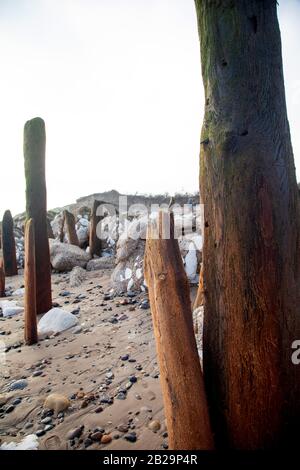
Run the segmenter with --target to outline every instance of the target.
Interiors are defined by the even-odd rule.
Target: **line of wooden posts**
[[[177,241],[174,237],[174,222],[169,213],[160,212],[156,227],[149,224],[145,256],[145,275],[149,289],[149,293],[160,371],[165,411],[167,422],[170,449],[213,449],[213,444],[202,374],[193,328],[192,313],[188,280],[183,265]],[[50,255],[49,251],[45,170],[45,152],[46,138],[44,121],[38,117],[24,124],[24,152],[26,187],[25,259],[24,270],[25,298],[24,302],[25,318],[24,337],[26,344],[30,345],[38,342],[37,323],[37,315],[48,311],[52,308]],[[5,296],[5,275],[12,276],[18,274],[13,225],[13,221],[10,211],[6,211],[3,218],[2,229],[2,244],[3,258],[0,262],[0,295]],[[101,248],[100,243],[96,235],[98,205],[96,200],[92,210],[90,237],[90,249],[92,254],[98,254]],[[76,232],[74,215],[65,210],[63,219],[69,243],[79,245]],[[168,240],[163,237],[164,227],[171,222],[171,236]],[[153,235],[154,230],[158,230],[158,237]]]

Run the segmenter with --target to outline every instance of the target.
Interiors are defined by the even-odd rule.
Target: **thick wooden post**
[[[25,260],[24,269],[25,291],[25,324],[24,335],[25,343],[29,345],[36,343],[38,340],[36,310],[36,278],[35,255],[35,242],[34,223],[33,219],[29,219],[26,223],[25,230]]]
[[[13,276],[18,274],[17,264],[16,257],[16,252],[14,234],[14,222],[11,213],[8,209],[4,214],[2,222],[2,244],[3,258],[5,274],[7,276]]]
[[[64,210],[63,217],[64,215],[64,223],[66,230],[67,237],[69,244],[79,246],[79,242],[75,226],[75,218],[73,214],[67,210]]]
[[[156,224],[152,221],[148,228],[145,257],[145,275],[149,293],[160,372],[162,390],[169,437],[169,446],[171,450],[194,449],[213,449],[213,442],[202,375],[193,328],[189,285],[182,261],[178,243],[174,236],[174,224],[173,217],[167,212],[160,212]],[[170,230],[171,238],[164,239],[163,234],[168,232],[168,226],[171,218]]]
[[[25,167],[26,189],[26,204],[27,218],[34,218],[35,239],[36,277],[37,281],[36,288],[36,298],[37,314],[44,313],[52,308],[51,281],[51,269],[49,247],[47,228],[47,201],[45,171],[45,155],[46,137],[44,121],[40,118],[36,118],[26,122],[24,129],[24,153]]]
[[[0,258],[0,297],[5,297],[5,275],[3,259],[4,258]]]
[[[100,256],[101,254],[101,241],[99,237],[97,235],[97,226],[99,222],[103,219],[102,215],[98,216],[97,213],[98,206],[102,204],[102,202],[97,200],[94,200],[91,214],[90,225],[90,233],[89,240],[90,254],[92,258],[95,255]]]

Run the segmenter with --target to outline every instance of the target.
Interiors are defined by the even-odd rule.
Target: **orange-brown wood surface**
[[[25,326],[24,335],[25,343],[29,345],[36,343],[38,341],[37,328],[36,303],[36,280],[35,257],[35,246],[34,223],[33,219],[29,219],[26,224],[25,231],[25,262],[24,269],[25,291]]]
[[[204,387],[202,373],[193,328],[189,285],[182,261],[177,240],[172,237],[174,230],[174,224],[173,217],[167,212],[160,212],[157,226],[153,220],[148,228],[145,258],[145,276],[149,291],[150,302],[160,371],[160,375],[169,440],[169,448],[174,450],[185,449],[213,449],[213,442]],[[171,238],[167,239],[163,238],[164,229],[168,229],[170,219]]]

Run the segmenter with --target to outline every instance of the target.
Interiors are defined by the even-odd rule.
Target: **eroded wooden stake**
[[[4,258],[0,258],[0,297],[4,297],[5,295],[5,275],[3,259]]]
[[[173,450],[192,449],[212,449],[214,445],[210,424],[201,368],[199,360],[193,328],[189,286],[186,274],[183,265],[178,243],[174,236],[174,224],[173,217],[167,212],[159,212],[158,224],[152,221],[148,228],[145,257],[145,276],[148,287],[156,342],[165,412],[167,421],[169,441],[169,448]],[[162,233],[168,233],[168,226],[170,222],[170,238],[165,240]]]
[[[26,224],[25,229],[25,261],[24,268],[25,290],[25,326],[24,335],[25,343],[29,345],[37,343],[38,339],[37,329],[36,306],[36,277],[35,254],[35,244],[34,223],[33,219],[29,219]]]

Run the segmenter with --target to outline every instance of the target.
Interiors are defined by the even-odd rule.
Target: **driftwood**
[[[25,229],[25,260],[24,269],[25,291],[25,300],[24,304],[25,308],[25,322],[24,335],[25,343],[29,345],[37,343],[38,339],[37,328],[36,291],[36,277],[35,254],[35,242],[34,223],[33,219],[29,219],[26,224]]]
[[[173,450],[192,449],[212,449],[214,445],[211,430],[202,374],[193,328],[192,315],[188,280],[184,269],[178,243],[174,236],[174,218],[167,212],[160,212],[158,221],[152,221],[148,228],[145,257],[145,277],[148,286],[160,372],[162,390],[169,437],[169,448]],[[170,220],[170,239],[164,239],[163,232],[167,233]]]

